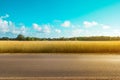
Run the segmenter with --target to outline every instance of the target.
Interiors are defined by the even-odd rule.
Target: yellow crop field
[[[0,41],[0,53],[118,53],[116,54],[120,53],[120,41]]]

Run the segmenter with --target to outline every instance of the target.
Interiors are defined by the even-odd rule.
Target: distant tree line
[[[31,37],[25,37],[24,35],[20,34],[15,38],[4,37],[0,38],[0,40],[13,40],[26,41],[119,41],[120,39],[120,37],[116,37],[104,36],[97,36],[83,37],[75,37],[67,38],[63,37],[59,38],[45,38]]]

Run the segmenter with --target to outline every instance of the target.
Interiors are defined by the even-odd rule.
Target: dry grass
[[[120,53],[120,41],[0,41],[0,53]]]

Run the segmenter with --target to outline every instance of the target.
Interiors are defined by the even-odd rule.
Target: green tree
[[[9,40],[9,38],[7,37],[2,37],[2,40]]]
[[[24,35],[20,34],[16,37],[16,40],[25,40],[25,39]]]
[[[28,41],[31,41],[32,40],[31,37],[26,37],[27,42]]]

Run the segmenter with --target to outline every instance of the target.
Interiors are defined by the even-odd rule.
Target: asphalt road
[[[76,55],[70,54],[71,55],[57,54],[21,54],[1,54],[0,57],[0,78],[18,77],[54,77],[84,77],[82,78],[91,77],[102,77],[100,78],[106,77],[110,78],[111,77],[119,77],[120,75],[120,55],[80,55],[74,54]]]

